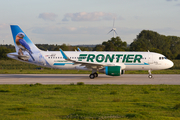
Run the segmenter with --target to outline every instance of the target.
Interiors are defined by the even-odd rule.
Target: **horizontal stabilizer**
[[[27,60],[31,57],[28,55],[19,55],[15,53],[11,53],[7,54],[8,57],[13,58],[24,60]]]

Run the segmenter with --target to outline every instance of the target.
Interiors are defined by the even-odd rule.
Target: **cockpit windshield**
[[[168,59],[165,57],[159,57],[159,60]]]

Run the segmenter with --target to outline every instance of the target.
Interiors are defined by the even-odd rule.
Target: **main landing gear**
[[[150,79],[153,78],[152,73],[151,75],[151,70],[148,70],[149,74],[148,78]]]
[[[94,73],[93,73],[89,75],[90,79],[95,79],[93,78],[98,77],[98,73],[96,72]]]

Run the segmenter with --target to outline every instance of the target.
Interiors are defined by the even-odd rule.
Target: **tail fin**
[[[10,25],[11,29],[14,42],[16,50],[17,53],[19,49],[16,43],[16,37],[18,33],[24,33],[24,35],[25,35],[23,39],[24,39],[31,49],[33,53],[41,51],[32,43],[32,42],[27,36],[21,29],[18,25]]]

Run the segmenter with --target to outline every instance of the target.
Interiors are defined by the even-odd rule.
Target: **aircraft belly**
[[[152,66],[150,65],[126,65],[126,69],[124,70],[148,70],[152,68]]]

